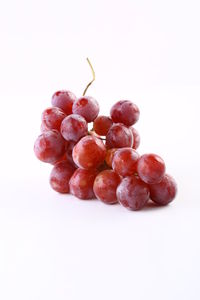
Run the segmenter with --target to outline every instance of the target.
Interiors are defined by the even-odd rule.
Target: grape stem
[[[92,81],[89,82],[86,87],[83,93],[83,95],[84,97],[90,85],[94,82],[95,78],[95,73],[91,63],[88,57],[87,60],[87,61],[91,69],[93,77]]]
[[[103,141],[107,140],[105,139],[107,138],[103,138],[96,134],[94,130],[93,129],[89,131],[88,130],[88,135],[94,136],[99,139]]]

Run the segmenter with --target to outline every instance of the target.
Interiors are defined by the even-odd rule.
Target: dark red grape
[[[66,146],[64,155],[57,161],[53,163],[53,165],[57,164],[57,163],[62,161],[66,161],[71,164],[74,168],[78,168],[77,167],[73,160],[72,156],[72,152],[74,147],[76,143],[72,142],[70,142],[64,141],[66,142]]]
[[[111,168],[107,165],[105,161],[97,168],[98,172],[101,172],[105,170],[110,170]]]
[[[103,136],[107,136],[105,135],[109,132],[108,131],[112,125],[113,123],[111,119],[112,118],[110,118],[106,116],[99,116],[94,120],[93,127],[94,130],[98,135]]]
[[[85,119],[81,116],[77,114],[72,114],[68,116],[62,121],[60,131],[65,140],[73,142],[77,142],[81,138],[86,135],[87,135],[88,131],[88,125]]]
[[[150,193],[149,190],[148,185],[146,184],[137,177],[135,176],[131,176],[123,178],[117,189],[117,198],[121,205],[131,210],[139,210],[144,207],[147,202],[148,202]]]
[[[131,130],[122,124],[118,123],[119,124],[113,124],[111,128],[109,130],[106,136],[106,144],[107,148],[119,148],[128,147],[132,147],[133,143],[133,136]]]
[[[152,184],[159,183],[162,179],[165,173],[165,164],[161,157],[155,154],[143,154],[139,159],[137,165],[137,171],[139,176],[145,183]]]
[[[66,153],[63,153],[65,154],[61,156],[63,157],[61,157],[56,161],[51,164],[55,165],[58,163],[59,163],[63,161],[67,161]]]
[[[53,189],[58,192],[63,193],[69,193],[69,181],[75,170],[75,169],[69,162],[65,161],[60,161],[62,162],[59,162],[54,166],[50,175],[50,184]]]
[[[74,162],[72,156],[72,152],[74,147],[76,143],[74,142],[69,142],[68,146],[66,150],[66,153],[65,153],[67,161],[69,161],[73,166],[77,167]]]
[[[111,168],[112,168],[112,163],[115,152],[120,148],[111,148],[113,149],[109,149],[107,150],[105,160],[107,165]]]
[[[72,92],[66,90],[62,90],[54,93],[52,97],[52,105],[56,107],[60,108],[64,111],[66,115],[68,115],[72,114],[72,107],[74,102],[77,98],[76,97]]]
[[[150,191],[150,198],[155,202],[160,205],[166,205],[172,201],[175,197],[177,192],[177,186],[175,180],[169,175],[167,174],[166,173],[160,183],[149,185]]]
[[[94,121],[94,120],[97,116],[99,112],[99,105],[97,101],[93,98],[88,96],[83,96],[75,101],[73,105],[72,110],[74,114],[78,114],[84,117],[88,123]]]
[[[47,108],[42,114],[42,127],[43,131],[55,129],[59,131],[61,123],[66,116],[66,115],[60,108],[56,107],[50,107],[52,108]]]
[[[121,148],[116,151],[113,158],[112,165],[113,170],[123,177],[133,175],[137,172],[137,160],[138,162],[139,155],[134,149],[130,148]]]
[[[50,163],[54,163],[60,159],[64,154],[65,150],[65,142],[58,131],[56,130],[49,130],[51,131],[46,131],[39,136],[36,141],[34,145],[34,152],[38,159],[44,162]]]
[[[92,170],[80,169],[80,168],[75,171],[70,180],[69,185],[70,189],[70,193],[77,197],[81,199],[94,199],[95,197],[93,190],[93,185],[95,178],[97,174],[97,170]]]
[[[93,169],[98,167],[103,163],[105,158],[106,152],[105,146],[101,140],[93,136],[86,136],[81,139],[74,147],[72,156],[74,161],[78,167],[86,169]]]
[[[130,126],[134,124],[138,121],[140,113],[139,109],[135,104],[130,101],[126,100],[123,100],[119,101],[112,106],[110,113],[112,119],[114,123],[122,123],[127,126]]]
[[[109,204],[113,204],[119,202],[117,201],[116,192],[117,186],[118,186],[121,180],[120,176],[115,172],[112,170],[105,170],[100,173],[99,173],[95,179],[93,189],[95,194],[97,198],[105,203]]]
[[[138,132],[134,127],[130,127],[129,129],[131,130],[133,137],[133,142],[134,140],[132,148],[136,150],[139,146],[140,144],[140,136]]]

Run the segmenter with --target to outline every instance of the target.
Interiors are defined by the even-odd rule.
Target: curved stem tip
[[[84,97],[90,85],[94,82],[95,78],[95,73],[91,63],[88,57],[87,60],[87,61],[91,69],[93,77],[92,81],[89,82],[86,87],[83,93],[83,95]]]

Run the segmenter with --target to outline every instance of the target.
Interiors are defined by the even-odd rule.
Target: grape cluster
[[[139,119],[140,112],[137,106],[130,101],[126,100],[119,101],[113,105],[110,112],[110,116],[105,116],[99,115],[99,104],[93,97],[84,96],[77,98],[73,93],[64,90],[56,92],[52,98],[52,107],[46,109],[42,114],[41,134],[37,139],[34,146],[34,152],[38,159],[47,163],[53,164],[53,168],[50,175],[50,184],[53,189],[60,193],[70,193],[81,199],[92,199],[96,198],[107,204],[119,203],[123,206],[131,210],[138,210],[144,207],[150,199],[159,205],[165,205],[171,202],[175,198],[177,190],[177,186],[173,178],[169,175],[165,173],[165,164],[162,158],[155,154],[147,154],[141,155],[136,151],[140,143],[140,137],[138,132],[133,126]],[[88,132],[88,123],[93,122],[93,129]]]

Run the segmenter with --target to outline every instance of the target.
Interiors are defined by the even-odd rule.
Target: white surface
[[[103,299],[196,300],[200,298],[200,289],[199,285],[200,269],[199,215],[200,205],[199,187],[200,149],[199,134],[200,86],[199,1],[144,1],[77,1],[13,1],[1,1],[0,18],[1,46],[0,50],[1,148],[0,163],[1,167],[0,178],[1,188],[0,211],[0,299],[4,300]],[[154,152],[162,156],[166,163],[168,172],[173,175],[178,183],[179,192],[175,202],[164,208],[149,207],[142,211],[135,213],[118,206],[107,206],[97,201],[81,201],[70,196],[60,195],[51,190],[48,184],[48,178],[51,167],[37,161],[33,153],[33,143],[39,132],[41,111],[49,105],[51,96],[57,89],[66,88],[80,95],[91,76],[90,70],[85,60],[86,55],[90,57],[96,72],[96,81],[88,92],[98,100],[102,108],[101,112],[108,114],[111,106],[115,101],[125,98],[135,101],[141,109],[141,117],[136,127],[141,135],[140,153]]]

